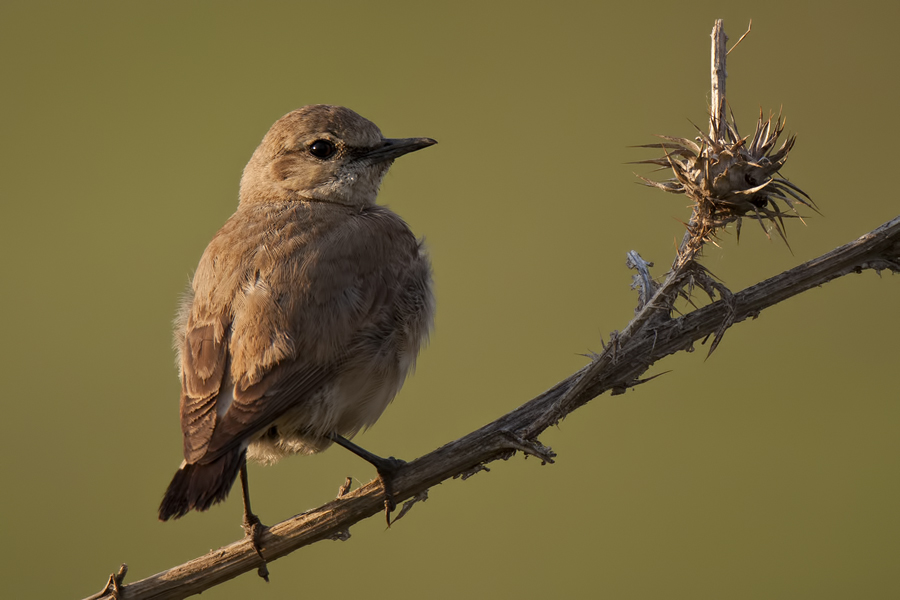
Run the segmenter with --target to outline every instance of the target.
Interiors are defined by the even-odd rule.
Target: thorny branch
[[[699,144],[680,138],[663,138],[668,141],[652,146],[666,151],[666,157],[649,162],[673,169],[675,180],[661,183],[644,180],[666,191],[687,194],[696,202],[686,235],[673,266],[659,285],[650,278],[648,264],[635,252],[629,253],[628,264],[639,272],[634,281],[641,294],[636,316],[622,332],[614,332],[600,354],[593,356],[590,364],[515,410],[473,432],[407,464],[393,482],[398,503],[408,499],[400,514],[427,497],[428,488],[452,478],[465,478],[488,468],[484,465],[520,452],[552,464],[555,453],[537,440],[540,433],[605,391],[620,393],[645,381],[639,379],[658,359],[691,348],[695,342],[713,334],[712,351],[727,328],[746,319],[757,317],[763,309],[839,277],[869,269],[900,273],[900,216],[832,252],[734,294],[713,280],[696,260],[704,246],[721,228],[746,216],[774,224],[783,238],[783,218],[792,216],[775,204],[777,200],[792,210],[795,202],[815,209],[809,197],[794,185],[776,176],[793,144],[792,137],[775,154],[769,154],[783,126],[781,118],[773,125],[760,119],[752,142],[738,136],[736,124],[725,119],[725,34],[719,20],[713,31],[712,95],[709,136],[699,131]],[[92,599],[177,599],[193,595],[263,565],[250,539],[244,539],[161,573],[127,585],[122,583],[127,569],[125,564]],[[383,510],[383,492],[378,479],[352,492],[343,488],[337,499],[268,528],[260,539],[266,562],[270,562],[322,539],[348,539],[350,526]],[[679,296],[688,297],[696,285],[718,300],[673,319],[673,303]],[[737,180],[744,188],[733,186]]]

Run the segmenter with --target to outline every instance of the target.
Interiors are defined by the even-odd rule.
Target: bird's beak
[[[372,150],[367,153],[364,158],[374,163],[389,161],[393,160],[405,154],[436,144],[436,140],[429,138],[403,138],[401,139],[383,139],[383,145]]]

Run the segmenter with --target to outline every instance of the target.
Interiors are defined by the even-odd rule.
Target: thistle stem
[[[726,45],[728,37],[725,33],[723,19],[716,19],[711,35],[712,40],[711,55],[711,100],[710,123],[710,139],[721,141],[724,129],[723,122],[725,110],[726,90],[726,79],[727,75],[726,66]]]

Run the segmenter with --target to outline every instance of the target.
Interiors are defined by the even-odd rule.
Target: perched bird
[[[374,202],[382,179],[395,158],[437,143],[429,138],[385,139],[376,125],[343,106],[310,105],[285,115],[271,127],[245,167],[241,181],[239,207],[207,246],[176,318],[175,337],[182,387],[180,407],[184,457],[159,506],[159,518],[164,521],[224,500],[240,472],[244,496],[245,528],[260,525],[250,509],[246,470],[247,457],[270,465],[286,455],[316,453],[336,442],[374,463],[384,484],[388,514],[393,507],[390,478],[403,462],[370,454],[346,439],[375,422],[400,389],[432,327],[434,308],[430,263],[422,244],[398,215]]]

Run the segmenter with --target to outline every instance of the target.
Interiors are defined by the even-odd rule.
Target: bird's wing
[[[208,319],[197,321],[192,315],[184,326],[183,337],[180,341],[180,367],[182,375],[182,388],[180,408],[185,458],[190,464],[205,454],[216,424],[216,408],[228,362],[226,331],[230,325],[223,319],[208,315]]]

